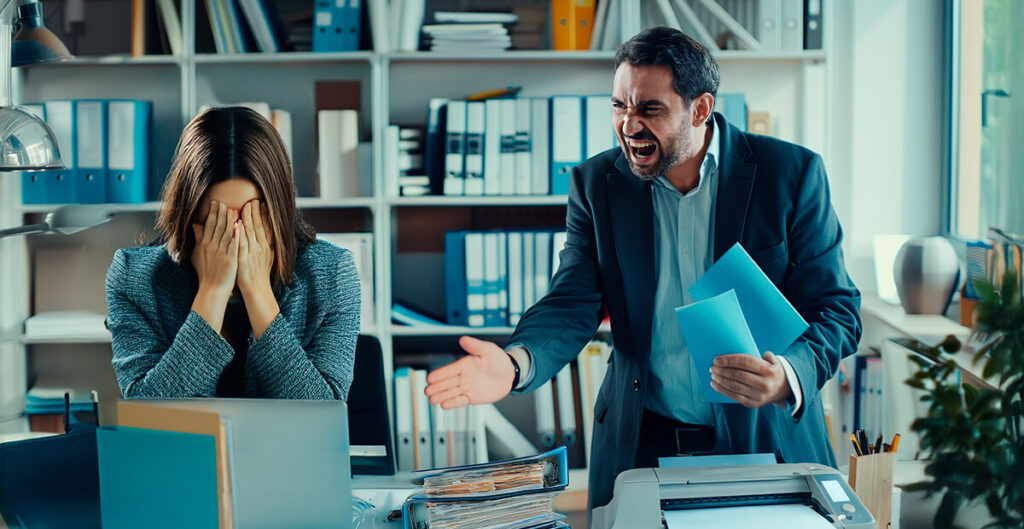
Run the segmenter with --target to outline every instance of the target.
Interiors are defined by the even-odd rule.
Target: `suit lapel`
[[[747,162],[751,154],[750,147],[742,132],[730,124],[719,114],[715,113],[716,124],[719,128],[721,145],[720,150],[719,184],[715,208],[714,258],[716,260],[735,243],[741,241],[748,211],[757,164]]]
[[[657,275],[654,264],[654,245],[653,208],[650,183],[642,181],[631,172],[624,157],[621,153],[615,163],[618,172],[607,174],[609,207],[614,246],[622,277],[626,305],[629,316],[629,328],[633,334],[631,342],[637,345],[639,351],[650,350],[651,324]]]

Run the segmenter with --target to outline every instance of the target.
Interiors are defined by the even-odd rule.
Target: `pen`
[[[884,443],[883,446],[883,452],[891,452],[891,445],[888,443]]]
[[[881,453],[882,451],[882,445],[883,439],[881,434],[880,433],[877,437],[874,447],[874,453]]]
[[[871,447],[868,441],[866,433],[862,428],[856,431],[858,436],[858,441],[861,446],[864,455],[871,455]]]
[[[850,439],[854,447],[856,455],[861,456],[863,455],[855,434],[850,434]]]
[[[894,435],[893,441],[891,444],[891,449],[892,453],[897,451],[900,438],[900,433],[899,435],[898,433]]]
[[[99,426],[99,422],[98,399],[98,394],[96,390],[92,390],[91,393],[93,406],[94,416],[94,421],[97,427]]]
[[[64,428],[65,434],[69,433],[71,429],[70,424],[70,394],[67,392],[65,392],[64,397],[65,405]]]

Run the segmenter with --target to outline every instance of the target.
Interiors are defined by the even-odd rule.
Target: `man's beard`
[[[626,149],[630,151],[627,160],[633,173],[643,181],[653,181],[663,176],[684,158],[685,153],[690,151],[692,136],[684,122],[673,136],[669,137],[665,143],[658,142],[659,155],[656,162],[652,165],[641,167],[634,165],[631,147],[625,145]],[[650,139],[648,138],[633,138],[637,139]]]

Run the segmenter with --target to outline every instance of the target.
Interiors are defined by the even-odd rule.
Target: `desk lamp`
[[[11,105],[11,67],[71,59],[70,53],[55,35],[43,26],[41,5],[35,0],[18,5],[15,0],[0,0],[3,4],[0,8],[0,171],[34,171],[64,168],[55,137],[44,121],[25,109]],[[12,43],[12,29],[16,18],[21,28]],[[12,4],[17,6],[17,15]]]

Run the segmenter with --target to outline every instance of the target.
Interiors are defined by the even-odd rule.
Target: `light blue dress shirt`
[[[712,410],[704,395],[694,364],[688,352],[674,309],[693,302],[688,290],[713,262],[714,206],[718,188],[719,132],[712,122],[712,137],[700,168],[698,185],[684,195],[662,175],[652,185],[655,266],[657,281],[652,327],[649,383],[646,408],[663,416],[693,424],[713,424]]]

